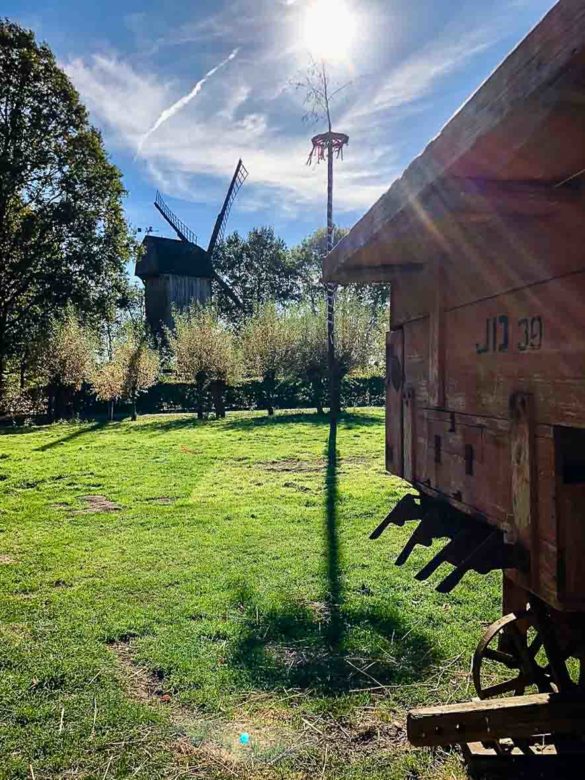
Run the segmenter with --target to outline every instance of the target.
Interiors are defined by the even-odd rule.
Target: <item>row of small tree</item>
[[[119,331],[115,339],[104,348],[104,341],[97,330],[81,323],[76,313],[70,308],[61,320],[55,320],[51,323],[45,338],[34,345],[34,366],[29,367],[34,376],[34,381],[30,383],[25,393],[19,387],[12,387],[12,412],[34,412],[44,405],[51,420],[72,416],[75,412],[75,403],[83,386],[91,389],[98,399],[108,402],[110,419],[113,415],[115,402],[122,401],[130,403],[132,408],[132,418],[136,420],[136,402],[138,395],[156,382],[159,376],[160,364],[158,353],[149,345],[147,337],[141,326],[129,321]],[[39,401],[40,397],[45,399],[45,404]]]
[[[139,395],[158,381],[162,366],[181,380],[192,383],[195,391],[198,417],[202,419],[209,396],[217,418],[225,416],[226,391],[245,378],[257,380],[261,396],[260,402],[271,416],[274,412],[274,401],[280,382],[299,380],[310,385],[314,407],[322,413],[327,390],[327,340],[325,315],[322,303],[315,306],[300,304],[283,308],[272,302],[261,307],[237,330],[211,306],[191,308],[175,312],[175,327],[168,331],[162,349],[154,348],[141,320],[129,319],[118,328],[114,337],[81,322],[72,308],[61,320],[53,322],[43,343],[37,345],[34,373],[37,395],[44,397],[49,418],[53,420],[72,416],[82,388],[94,393],[98,400],[107,402],[110,420],[117,402],[130,403],[132,419],[136,419],[136,403]],[[381,362],[381,327],[368,306],[354,296],[341,294],[338,307],[336,340],[338,381],[355,370],[373,367]]]
[[[232,330],[218,315],[215,309],[194,307],[175,315],[175,329],[168,333],[168,341],[176,373],[180,378],[195,383],[198,402],[198,416],[203,418],[204,398],[207,392],[211,394],[216,416],[225,417],[225,391],[244,376],[256,378],[260,384],[263,406],[271,416],[274,412],[274,399],[279,383],[286,380],[302,380],[310,385],[314,405],[319,413],[323,412],[327,378],[327,338],[324,305],[311,306],[301,305],[280,309],[272,302],[261,307],[247,321],[239,333]],[[338,328],[336,343],[338,381],[351,372],[380,364],[382,355],[383,327],[377,319],[372,318],[370,308],[353,297],[340,295],[337,318]]]

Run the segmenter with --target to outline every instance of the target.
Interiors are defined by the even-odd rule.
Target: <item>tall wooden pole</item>
[[[335,301],[336,285],[332,283],[327,283],[326,293],[327,305],[327,322],[328,356],[329,389],[330,411],[331,417],[336,416],[338,409],[338,397],[335,346]],[[327,253],[332,251],[334,243],[333,200],[333,143],[330,137],[328,142],[327,153],[328,175],[327,200]]]

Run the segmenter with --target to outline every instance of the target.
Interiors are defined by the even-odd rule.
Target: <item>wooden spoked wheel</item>
[[[479,699],[485,699],[501,696],[506,694],[521,695],[531,686],[535,686],[541,693],[554,691],[549,663],[544,663],[537,657],[543,646],[543,640],[540,633],[534,626],[533,615],[528,611],[520,613],[512,613],[504,616],[490,626],[479,643],[473,657],[472,673],[474,685]],[[501,666],[507,670],[504,681],[484,686],[484,679],[497,671],[499,677],[503,676]]]

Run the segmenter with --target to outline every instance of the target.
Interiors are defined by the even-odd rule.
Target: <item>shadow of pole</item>
[[[330,419],[329,432],[327,447],[327,462],[325,483],[325,546],[327,593],[327,605],[330,618],[327,631],[327,639],[331,648],[339,648],[342,641],[343,628],[341,615],[342,597],[340,570],[337,507],[338,497],[337,452],[337,415],[332,415]]]

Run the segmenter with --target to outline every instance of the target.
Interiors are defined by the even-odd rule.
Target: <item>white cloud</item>
[[[324,165],[310,168],[305,165],[310,148],[311,128],[301,127],[298,99],[287,87],[288,77],[298,66],[299,51],[283,45],[287,38],[281,25],[292,24],[300,2],[274,3],[268,0],[237,0],[240,15],[217,14],[178,31],[172,42],[192,40],[210,32],[226,46],[257,38],[254,46],[243,47],[234,66],[217,73],[193,103],[181,102],[181,111],[168,116],[144,146],[138,159],[149,179],[167,194],[192,200],[218,200],[238,158],[242,157],[250,173],[246,196],[239,206],[289,217],[308,208],[322,208],[326,173]],[[498,35],[493,28],[456,35],[452,32],[376,77],[346,96],[338,111],[339,126],[353,137],[344,162],[336,166],[335,200],[337,212],[361,211],[369,207],[388,187],[400,168],[390,123],[417,101],[430,95],[439,81],[468,64],[470,59],[486,49]],[[142,138],[164,112],[184,94],[189,84],[170,82],[151,70],[147,60],[130,62],[114,55],[97,55],[65,62],[65,68],[92,113],[93,119],[104,131],[109,144],[134,155]],[[156,46],[168,45],[162,35]],[[271,37],[264,34],[266,27],[273,30]]]

